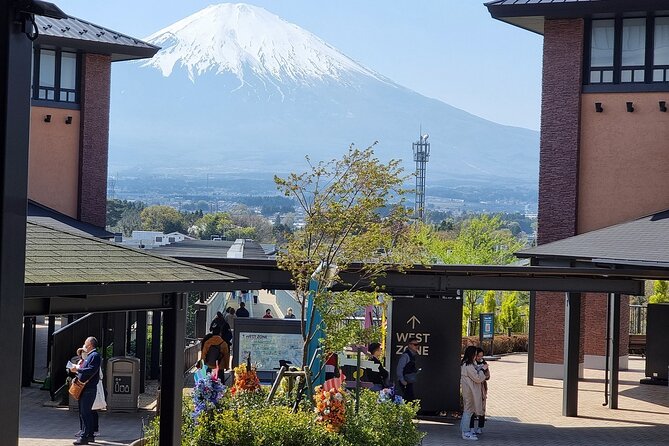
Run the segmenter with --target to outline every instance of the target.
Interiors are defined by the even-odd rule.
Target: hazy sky
[[[481,0],[251,0],[246,3],[260,6],[312,32],[354,59],[401,84],[427,96],[439,99],[477,115],[500,123],[538,129],[539,125],[542,37],[491,19]],[[69,14],[135,37],[142,38],[217,1],[183,0],[52,0]]]

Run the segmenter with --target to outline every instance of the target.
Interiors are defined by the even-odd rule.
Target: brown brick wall
[[[584,317],[586,330],[585,337],[585,354],[590,355],[605,356],[606,352],[606,333],[607,295],[599,293],[587,293],[585,299]],[[629,337],[629,296],[623,295],[620,302],[621,321],[619,334],[620,338],[619,346],[620,352],[620,356],[624,356],[628,354]]]
[[[540,157],[538,227],[538,243],[543,244],[576,235],[577,215],[578,168],[580,124],[580,97],[582,81],[582,66],[584,23],[582,19],[570,20],[546,20],[544,28],[543,70]]]
[[[559,364],[563,363],[564,346],[565,302],[566,297],[565,293],[555,292],[536,293],[535,345],[535,362],[540,363]],[[583,359],[586,337],[586,326],[583,322],[585,315],[585,310],[584,301],[582,298],[581,317],[581,329],[580,350],[579,357],[581,363]]]
[[[102,55],[85,54],[82,58],[81,105],[80,167],[79,188],[79,205],[78,214],[80,220],[103,227],[106,221],[106,207],[110,99],[111,57]]]

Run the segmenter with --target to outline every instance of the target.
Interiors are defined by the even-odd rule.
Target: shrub
[[[504,335],[498,335],[494,337],[494,354],[501,354],[517,352],[527,352],[528,346],[528,335],[512,335],[511,337]],[[465,348],[470,345],[479,346],[479,336],[462,337],[461,353],[463,353]],[[489,342],[484,342],[486,353],[489,349]]]

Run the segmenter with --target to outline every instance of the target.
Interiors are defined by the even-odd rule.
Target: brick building
[[[35,21],[39,36],[34,42],[31,106],[28,197],[33,201],[80,221],[101,227],[105,226],[106,210],[111,68],[112,62],[151,58],[159,48],[136,39],[77,18],[55,19],[37,16]]]
[[[669,177],[669,153],[666,142],[669,138],[669,116],[666,105],[669,100],[669,9],[666,1],[648,0],[498,0],[485,4],[494,18],[544,36],[540,156],[538,245],[541,245],[610,226],[669,209],[669,196],[666,192],[666,182]],[[537,293],[534,338],[535,376],[561,378],[563,371],[564,297],[558,293]],[[583,366],[590,368],[605,368],[607,297],[596,294],[584,294],[581,312],[582,321],[581,352]],[[621,301],[620,348],[620,367],[626,369],[629,313],[628,298]],[[553,261],[557,266],[562,261],[556,257]]]

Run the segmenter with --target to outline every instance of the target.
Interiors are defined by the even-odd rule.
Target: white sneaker
[[[475,434],[477,435],[481,435],[483,433],[482,428],[479,427],[475,429]]]
[[[476,435],[469,432],[463,432],[462,435],[462,439],[467,440],[478,440],[478,438]]]

